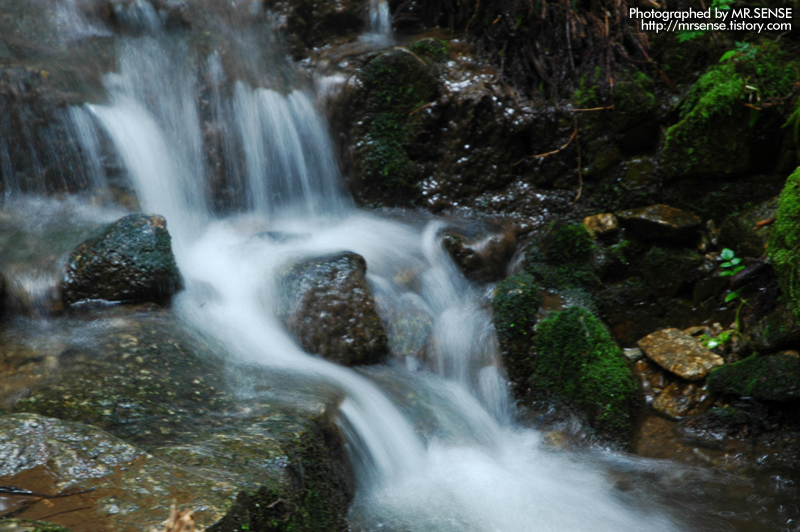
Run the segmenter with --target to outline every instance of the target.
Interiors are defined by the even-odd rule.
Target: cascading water
[[[102,139],[109,138],[122,165],[133,182],[143,210],[167,217],[176,256],[188,288],[175,301],[175,311],[189,324],[216,338],[227,350],[232,363],[262,364],[314,387],[331,388],[340,399],[341,426],[348,438],[360,486],[349,518],[353,531],[528,531],[579,532],[671,531],[687,528],[651,495],[615,489],[608,465],[666,476],[669,469],[611,454],[577,457],[545,445],[541,433],[516,426],[491,321],[479,292],[459,272],[439,243],[441,221],[390,220],[355,209],[343,190],[326,124],[304,90],[278,90],[255,83],[258,76],[229,76],[220,53],[213,51],[199,59],[183,40],[161,34],[160,20],[147,2],[126,3],[125,20],[145,35],[120,41],[118,72],[104,76],[109,102],[71,108],[68,116],[95,190],[106,195]],[[295,260],[345,250],[355,252],[366,258],[368,280],[383,312],[412,307],[432,320],[427,371],[417,359],[352,371],[303,352],[273,316],[276,269]],[[220,218],[215,200],[224,183],[241,184],[243,214]],[[375,1],[374,33],[389,33],[387,3]],[[411,427],[427,423],[434,427],[422,436]],[[221,162],[209,160],[210,144],[220,154]],[[280,239],[263,238],[266,232],[286,235]]]

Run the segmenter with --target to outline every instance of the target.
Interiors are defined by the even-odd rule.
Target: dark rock
[[[634,278],[624,280],[610,284],[597,293],[596,300],[603,319],[609,326],[614,336],[621,345],[628,346],[636,345],[637,340],[650,332],[667,326],[664,316],[665,311],[655,296],[641,280]]]
[[[745,321],[745,333],[751,346],[756,352],[769,353],[785,348],[800,347],[800,325],[787,300],[784,298],[779,300],[775,307],[764,316],[752,322]]]
[[[690,444],[703,446],[711,449],[723,448],[728,438],[741,436],[746,433],[750,420],[748,414],[740,409],[732,407],[719,407],[710,410],[702,414],[683,420],[679,423],[677,431],[682,440]]]
[[[694,381],[702,380],[714,368],[724,364],[724,360],[704,347],[696,340],[684,332],[677,329],[664,329],[649,335],[638,342],[639,346],[649,358],[665,369],[687,380]]]
[[[276,313],[287,329],[305,350],[318,354],[332,361],[348,366],[376,362],[388,352],[387,336],[376,309],[366,278],[366,263],[361,255],[346,252],[333,255],[308,259],[289,266],[279,273],[276,283],[280,288],[278,307]]]
[[[655,246],[645,255],[642,265],[642,276],[650,288],[657,294],[672,297],[680,293],[683,289],[692,285],[700,275],[699,269],[703,262],[703,257],[695,251],[687,249],[674,249]]]
[[[765,254],[772,224],[756,225],[760,222],[775,218],[778,205],[778,196],[761,203],[747,210],[741,214],[725,221],[720,228],[719,245],[731,249],[740,257],[751,257],[758,258]]]
[[[691,213],[666,205],[651,205],[651,206],[615,212],[623,227],[629,228],[642,239],[667,240],[677,242],[684,242],[696,236],[702,221],[699,217]]]
[[[507,264],[514,252],[516,241],[516,235],[514,230],[511,226],[501,227],[497,226],[487,231],[475,234],[457,229],[447,229],[442,236],[443,245],[468,279],[480,282],[489,282],[498,280],[504,277]]]
[[[624,445],[629,445],[638,405],[638,385],[621,350],[614,342],[605,326],[590,311],[580,307],[571,307],[564,311],[553,313],[538,325],[535,345],[534,368],[531,385],[538,394],[563,401],[583,413],[598,433]]]
[[[757,399],[772,401],[786,401],[800,397],[800,354],[796,351],[783,351],[772,355],[754,355],[739,362],[722,367],[711,373],[708,382],[713,391],[720,393],[751,397]]]
[[[85,300],[128,301],[166,301],[182,287],[182,280],[172,253],[169,234],[163,217],[137,214],[125,217],[110,225],[100,235],[85,242],[70,253],[62,282],[62,299],[68,305]]]
[[[663,388],[658,397],[652,402],[652,408],[671,419],[677,419],[702,413],[708,410],[716,397],[710,391],[707,383],[696,383],[676,381]]]

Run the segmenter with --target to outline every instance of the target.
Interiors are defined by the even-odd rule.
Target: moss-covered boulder
[[[276,313],[287,329],[304,349],[344,365],[366,364],[375,362],[388,353],[387,337],[366,279],[366,263],[363,257],[350,251],[333,255],[306,259],[286,267],[279,273],[276,283],[278,293]]]
[[[531,384],[539,394],[566,402],[584,414],[598,433],[624,443],[629,441],[634,426],[638,399],[638,386],[630,368],[621,351],[604,325],[586,308],[572,307],[563,311],[554,313],[539,324],[535,343],[534,367]]]
[[[724,366],[711,373],[708,382],[713,391],[771,401],[786,401],[800,397],[800,354],[796,351],[785,351],[772,355],[755,355],[736,363]]]
[[[437,98],[439,93],[439,83],[430,65],[418,56],[406,49],[398,47],[375,57],[362,68],[358,76],[363,86],[360,98],[351,105],[358,106],[349,112],[355,112],[359,118],[353,125],[353,174],[351,187],[357,197],[399,196],[395,200],[413,198],[418,196],[416,168],[407,150],[413,138],[410,113]]]
[[[506,278],[495,289],[493,295],[493,320],[501,350],[501,355],[511,383],[517,397],[524,397],[530,387],[530,379],[533,369],[531,354],[534,332],[541,300],[539,285],[531,275],[524,273],[519,273]]]
[[[168,299],[183,286],[171,247],[171,240],[164,217],[135,214],[121,219],[107,226],[101,234],[81,244],[69,254],[61,285],[63,302],[68,305],[87,300],[126,301],[140,301],[144,300],[162,302]]]
[[[594,239],[586,226],[581,223],[556,223],[549,231],[542,242],[542,251],[547,261],[553,264],[564,265],[569,263],[578,264],[586,263],[591,257],[595,247]]]
[[[790,307],[800,319],[800,166],[788,179],[779,199],[775,222],[770,234],[768,252],[782,289],[790,299]]]
[[[756,351],[762,353],[769,353],[788,348],[800,348],[800,324],[797,317],[792,309],[797,307],[784,295],[767,314],[755,320],[744,320],[744,331],[751,347]]]

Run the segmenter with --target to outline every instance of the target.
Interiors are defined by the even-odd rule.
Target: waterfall
[[[354,530],[476,531],[493,530],[511,532],[532,530],[621,532],[642,530],[676,530],[671,521],[657,512],[641,510],[617,497],[600,469],[573,461],[568,454],[550,451],[537,432],[515,427],[491,321],[479,293],[460,273],[438,241],[442,223],[390,220],[355,209],[343,191],[326,125],[306,93],[295,88],[285,93],[236,81],[229,84],[215,55],[202,61],[215,88],[205,90],[186,50],[166,39],[147,36],[129,40],[120,48],[120,71],[105,77],[110,103],[87,107],[112,142],[137,190],[143,210],[166,215],[187,289],[175,302],[176,312],[193,325],[220,340],[234,362],[262,364],[298,376],[311,386],[331,388],[342,398],[339,411],[357,472],[359,489],[350,518]],[[272,315],[275,270],[296,259],[344,250],[365,256],[369,282],[386,307],[401,306],[411,301],[431,315],[430,372],[419,371],[419,362],[360,371],[340,367],[301,351]],[[247,191],[243,213],[226,217],[215,216],[206,186],[215,172],[206,159],[208,133],[202,120],[214,125],[215,145],[231,161],[221,166]],[[426,412],[439,428],[427,441],[412,429],[413,407]],[[258,237],[266,230],[297,236],[279,241]],[[416,277],[412,284],[401,280],[409,271]],[[404,403],[415,396],[415,406]]]

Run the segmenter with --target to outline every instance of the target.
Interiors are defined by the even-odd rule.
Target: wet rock
[[[83,243],[70,253],[61,285],[63,302],[68,305],[87,300],[126,301],[166,301],[182,287],[182,280],[172,253],[169,234],[163,217],[137,214],[125,217],[110,225],[99,235]]]
[[[670,297],[674,297],[697,280],[700,275],[699,268],[703,262],[703,257],[695,251],[687,249],[674,249],[655,246],[645,255],[642,265],[642,277],[650,288],[657,294]]]
[[[638,388],[631,370],[620,349],[614,342],[605,326],[590,311],[580,307],[573,307],[554,313],[538,324],[533,361],[534,369],[530,382],[535,391],[545,397],[551,397],[564,402],[583,413],[598,433],[624,445],[629,444],[638,404]]]
[[[493,293],[493,321],[497,334],[502,358],[510,381],[517,397],[523,397],[528,393],[533,366],[530,353],[533,342],[534,330],[538,317],[539,306],[542,300],[540,287],[532,275],[524,273],[518,273],[507,278],[497,285]]]
[[[738,408],[728,407],[718,407],[704,413],[682,421],[678,426],[678,434],[685,442],[714,449],[724,447],[728,438],[743,436],[746,432],[751,420],[747,413]]]
[[[634,363],[632,367],[633,373],[641,383],[643,396],[646,403],[651,405],[662,392],[664,388],[676,381],[677,377],[666,372],[662,368],[652,361],[646,358],[642,358]]]
[[[578,223],[555,223],[548,231],[542,241],[541,249],[545,259],[552,264],[560,265],[573,264],[582,264],[587,262],[591,259],[596,247],[591,234],[585,225]]]
[[[424,360],[433,323],[433,317],[421,297],[416,294],[409,292],[402,295],[398,298],[393,298],[388,294],[383,294],[377,289],[374,294],[376,304],[383,322],[387,324],[386,331],[390,353],[396,358],[403,360],[409,357],[420,361]]]
[[[708,383],[694,383],[682,381],[672,383],[665,387],[652,403],[652,407],[657,411],[672,419],[676,419],[701,413],[709,409],[713,403],[715,395],[709,391]]]
[[[653,183],[655,167],[654,161],[649,157],[641,157],[639,158],[631,159],[626,162],[623,178],[626,184],[631,188],[643,187]]]
[[[708,381],[712,390],[719,393],[730,394],[771,401],[786,401],[800,397],[800,352],[788,350],[770,355],[754,355],[743,360],[723,367],[711,373]]]
[[[761,257],[765,253],[772,225],[768,223],[760,225],[757,224],[773,219],[776,215],[778,204],[778,196],[759,204],[734,217],[730,218],[724,222],[720,228],[719,241],[720,246],[730,248],[740,257]]]
[[[616,216],[610,213],[602,213],[584,218],[583,224],[594,237],[601,237],[614,234],[619,231],[620,227]]]
[[[7,347],[0,352],[0,370],[4,379],[13,376],[16,385],[0,387],[0,405],[14,412],[28,412],[66,420],[92,424],[136,444],[151,446],[176,438],[214,420],[212,412],[232,409],[232,398],[227,392],[223,364],[204,343],[182,329],[178,323],[163,311],[153,310],[144,313],[108,317],[90,315],[95,321],[94,340],[90,342],[80,339],[55,345],[51,351],[38,351],[16,344],[12,335],[3,338]]]
[[[366,278],[366,263],[362,257],[354,253],[345,252],[333,255],[308,259],[291,265],[279,273],[276,284],[280,289],[276,314],[288,330],[305,350],[344,365],[366,364],[376,362],[388,352],[387,336],[376,309]]]
[[[634,346],[638,340],[652,331],[667,326],[664,317],[665,310],[659,303],[656,297],[641,279],[630,278],[621,281],[609,284],[596,294],[596,300],[603,319],[609,326],[618,342],[626,346]]]
[[[614,116],[614,129],[619,132],[624,132],[644,122],[654,122],[656,118],[656,100],[653,93],[654,83],[650,77],[641,72],[635,72],[629,80],[623,80],[615,85],[613,94]]]
[[[775,307],[764,316],[753,322],[745,321],[745,330],[748,340],[753,350],[763,353],[770,353],[784,348],[795,347],[800,347],[800,325],[786,298],[779,300]]]
[[[682,331],[675,329],[663,329],[649,335],[638,342],[639,346],[649,358],[665,369],[689,381],[696,381],[704,379],[712,369],[723,364],[724,360],[704,347],[696,340]]]
[[[615,213],[623,227],[629,228],[638,236],[643,239],[664,240],[679,242],[684,242],[696,236],[703,220],[691,213],[666,205],[652,205],[650,206],[621,211]]]
[[[177,499],[179,507],[193,510],[197,524],[208,529],[227,532],[241,529],[242,515],[246,515],[254,522],[267,522],[275,505],[288,510],[280,517],[296,530],[346,530],[343,515],[352,495],[351,477],[340,437],[322,411],[282,411],[274,407],[262,408],[229,421],[224,431],[209,434],[200,429],[181,445],[153,449],[148,453],[95,427],[29,414],[0,415],[0,478],[22,488],[26,482],[53,484],[45,490],[52,493],[91,488],[92,492],[78,496],[74,510],[50,519],[63,524],[74,523],[98,529],[131,532],[158,525],[168,515],[170,501]],[[47,515],[54,514],[51,508],[43,508]],[[25,514],[37,517],[33,509]]]
[[[509,226],[504,227],[496,226],[485,232],[464,231],[455,228],[446,230],[442,236],[443,245],[468,279],[479,282],[489,282],[498,280],[504,277],[507,264],[514,252],[516,244],[516,235],[514,229]]]
[[[638,348],[623,348],[623,353],[626,358],[632,362],[635,362],[643,358],[644,358],[644,354],[642,350]]]

